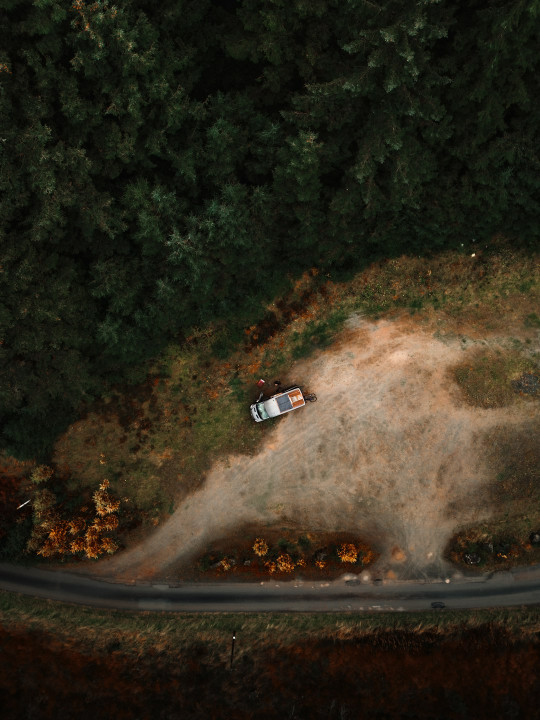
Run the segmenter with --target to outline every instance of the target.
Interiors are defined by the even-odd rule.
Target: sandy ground
[[[233,531],[244,523],[281,523],[308,529],[353,531],[365,537],[381,554],[375,573],[398,578],[439,577],[453,572],[441,556],[445,545],[457,525],[489,516],[484,489],[493,472],[484,464],[481,437],[494,427],[520,425],[536,413],[536,403],[518,403],[510,408],[483,410],[466,405],[448,374],[448,367],[463,360],[471,346],[464,345],[460,338],[442,341],[431,332],[414,326],[409,319],[369,322],[354,316],[335,345],[296,365],[294,377],[318,394],[318,402],[287,415],[270,427],[260,453],[252,457],[232,456],[214,467],[201,487],[144,543],[96,566],[97,573],[114,579],[173,578],[179,562],[203,550],[211,540]],[[452,508],[459,506],[459,518]]]

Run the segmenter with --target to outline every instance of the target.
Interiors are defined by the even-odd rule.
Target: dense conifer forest
[[[283,289],[287,277],[312,266],[331,273],[359,267],[370,258],[407,252],[424,255],[503,232],[511,241],[537,245],[540,232],[540,3],[536,0],[230,0],[96,0],[1,0],[0,45],[0,420],[2,448],[19,457],[40,457],[85,401],[100,394],[106,384],[128,380],[130,370],[193,327],[217,319],[247,319],[260,312],[261,302]]]

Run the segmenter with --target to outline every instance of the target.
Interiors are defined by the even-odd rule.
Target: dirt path
[[[433,333],[412,325],[410,319],[370,322],[353,317],[336,345],[297,365],[294,377],[317,393],[319,402],[282,418],[269,432],[261,450],[255,457],[231,457],[213,468],[203,487],[184,502],[169,519],[144,544],[97,565],[98,574],[118,578],[171,577],[171,567],[196,552],[202,551],[207,543],[245,523],[284,523],[310,529],[354,531],[369,539],[381,554],[378,572],[400,578],[435,576],[448,571],[441,553],[455,526],[487,517],[488,507],[482,491],[491,471],[484,464],[478,437],[493,427],[520,424],[537,410],[532,404],[518,404],[511,408],[482,410],[465,405],[447,374],[447,368],[463,359],[467,350],[460,339],[442,342]],[[459,518],[452,508],[459,504]]]

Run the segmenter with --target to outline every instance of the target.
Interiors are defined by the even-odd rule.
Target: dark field
[[[167,616],[169,632],[154,632],[151,639],[134,628],[144,622],[139,615],[130,633],[83,628],[76,637],[21,625],[0,626],[0,688],[3,709],[2,718],[17,719],[171,718],[306,719],[417,718],[442,719],[522,718],[529,720],[539,717],[540,679],[537,672],[540,652],[536,622],[530,620],[538,611],[515,610],[514,624],[501,622],[485,613],[483,623],[473,627],[464,615],[459,626],[457,612],[452,626],[444,612],[430,620],[412,616],[389,619],[387,630],[380,615],[369,630],[370,618],[307,616],[215,616],[209,621]],[[174,646],[174,636],[183,624],[195,631]],[[236,630],[235,658],[230,667],[231,631],[225,631],[227,625]],[[529,631],[516,629],[526,616],[529,621]],[[302,629],[305,639],[297,637]]]

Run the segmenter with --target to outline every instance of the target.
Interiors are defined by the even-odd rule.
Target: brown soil
[[[442,552],[457,525],[479,522],[491,513],[489,485],[495,469],[486,461],[482,438],[496,428],[518,429],[524,424],[538,423],[538,402],[519,397],[510,407],[480,408],[467,405],[449,370],[485,343],[494,348],[506,340],[480,333],[441,332],[440,319],[402,317],[371,322],[353,316],[335,345],[296,365],[290,379],[318,394],[319,402],[285,416],[274,424],[268,423],[266,440],[256,456],[231,456],[213,467],[203,486],[183,501],[168,521],[144,543],[96,566],[96,573],[119,579],[162,577],[175,580],[179,564],[199,555],[214,538],[230,535],[247,523],[265,527],[279,524],[321,532],[349,532],[365,537],[380,556],[376,572],[399,578],[439,576],[450,571]],[[519,338],[520,328],[506,330]]]

